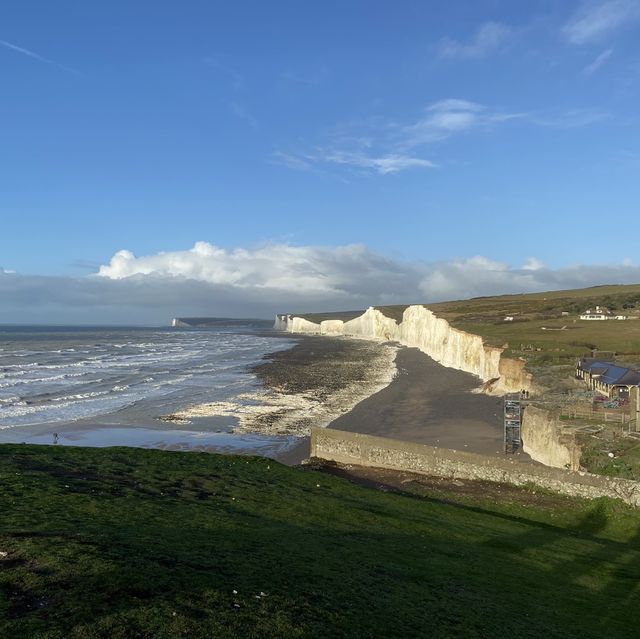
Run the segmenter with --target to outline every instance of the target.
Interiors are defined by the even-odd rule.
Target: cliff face
[[[523,450],[530,455],[532,459],[548,466],[578,470],[580,466],[581,451],[573,436],[563,433],[562,427],[557,415],[551,411],[530,405],[525,409],[522,427]]]
[[[400,324],[371,307],[363,315],[346,322],[339,320],[326,320],[319,324],[297,317],[278,315],[274,328],[296,333],[357,336],[365,338],[396,341],[406,346],[416,347],[443,365],[474,374],[487,383],[486,391],[498,394],[531,388],[531,377],[524,369],[524,362],[501,358],[502,349],[484,345],[481,337],[451,327],[449,323],[421,305],[407,307]]]

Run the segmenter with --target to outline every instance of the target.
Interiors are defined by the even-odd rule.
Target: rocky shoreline
[[[342,338],[329,339],[304,335],[291,349],[266,355],[265,360],[250,370],[262,382],[262,388],[254,392],[241,394],[229,401],[200,404],[163,416],[162,420],[183,424],[190,423],[192,419],[221,415],[235,416],[239,420],[235,432],[254,432],[262,434],[308,436],[312,426],[325,426],[352,409],[359,403],[389,385],[396,375],[395,359],[398,347],[392,344],[381,344],[362,339]]]

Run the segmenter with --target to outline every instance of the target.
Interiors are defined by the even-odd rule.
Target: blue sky
[[[0,220],[0,288],[7,299],[0,321],[62,319],[86,298],[57,303],[37,297],[56,286],[88,289],[124,279],[121,293],[108,303],[114,322],[132,300],[125,289],[147,285],[151,300],[156,279],[170,280],[172,290],[206,283],[217,304],[189,309],[212,312],[266,313],[262,291],[281,304],[306,281],[309,297],[293,298],[305,306],[377,303],[403,296],[416,300],[596,283],[605,276],[616,281],[638,281],[636,221],[640,199],[640,0],[561,0],[440,2],[170,1],[50,2],[24,0],[4,3],[0,11]],[[185,305],[181,292],[169,306],[150,302],[143,316],[150,320]],[[281,274],[278,263],[281,255],[290,270]],[[211,250],[193,249],[197,242],[211,244]]]

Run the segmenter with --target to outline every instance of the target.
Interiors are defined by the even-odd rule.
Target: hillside
[[[93,449],[8,445],[0,447],[0,593],[0,636],[9,638],[86,639],[90,638],[327,637],[523,637],[594,638],[637,637],[638,575],[640,568],[640,514],[609,500],[586,502],[498,485],[435,484],[427,479],[406,476],[382,492],[316,471],[287,468],[267,459],[132,449]],[[379,487],[383,477],[369,482]]]
[[[634,364],[640,363],[640,284],[634,285],[615,285],[529,294],[482,297],[465,300],[423,304],[429,309],[458,329],[481,336],[487,345],[504,348],[504,357],[523,358],[527,363],[527,367],[541,383],[554,385],[559,382],[573,369],[576,359],[594,350],[614,353],[617,360]],[[630,318],[626,321],[591,322],[580,320],[578,315],[597,304]],[[316,323],[331,319],[352,320],[364,311],[350,311],[342,313],[326,313],[300,314],[304,318]],[[386,316],[400,322],[407,305],[375,307]],[[505,321],[505,317],[512,317],[512,321]]]
[[[533,364],[573,364],[575,358],[594,348],[604,351],[615,351],[621,361],[640,361],[640,321],[629,320],[624,322],[591,322],[578,320],[578,316],[586,309],[599,305],[636,319],[640,318],[640,284],[634,285],[614,285],[528,294],[481,297],[472,299],[423,304],[438,316],[447,320],[453,327],[482,336],[487,345],[506,347],[505,355],[524,358]],[[317,323],[329,319],[349,321],[364,311],[343,312],[303,314],[299,316]],[[385,315],[400,322],[407,304],[375,307]],[[507,316],[513,317],[513,321],[504,321]]]

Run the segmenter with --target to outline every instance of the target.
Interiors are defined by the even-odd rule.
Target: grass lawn
[[[308,637],[392,637],[563,638],[637,637],[640,618],[640,513],[609,500],[583,501],[519,490],[493,490],[471,497],[441,490],[409,490],[401,494],[376,490],[313,470],[291,469],[266,459],[119,448],[101,449],[4,445],[0,449],[0,638],[41,638]]]
[[[584,435],[579,438],[582,450],[581,463],[589,472],[610,476],[619,477],[640,481],[640,440],[635,438],[621,436],[610,428],[604,428],[601,432],[591,435]]]

